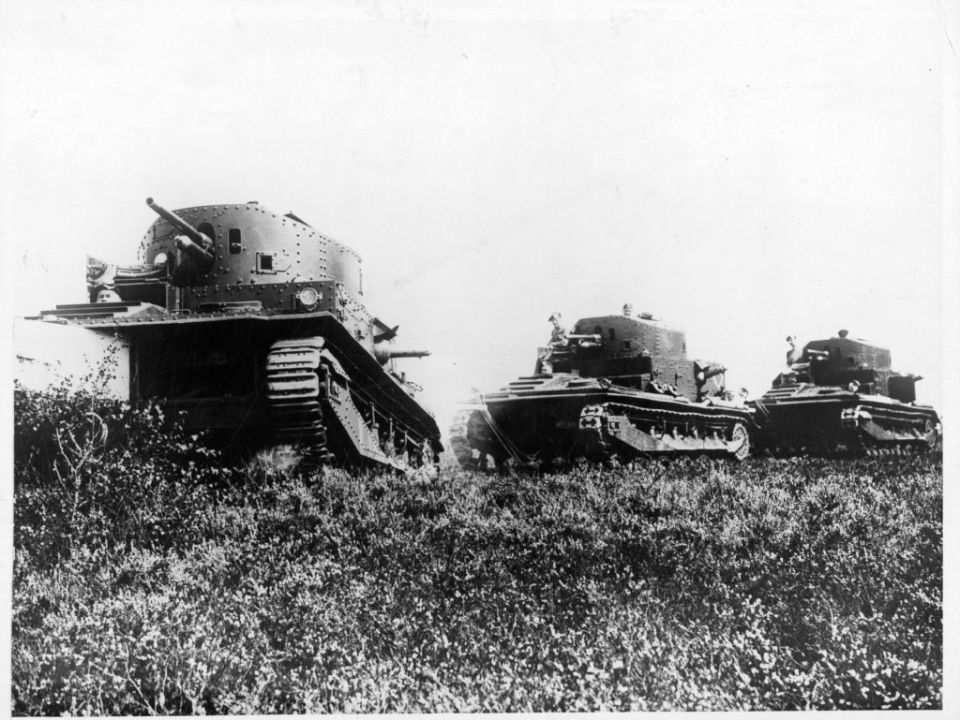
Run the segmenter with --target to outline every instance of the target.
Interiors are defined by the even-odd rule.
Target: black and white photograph
[[[3,243],[4,372],[0,712],[13,716],[278,715],[896,711],[954,718],[959,711],[956,416],[960,391],[960,4],[945,0],[564,0],[515,3],[459,0],[173,0],[155,4],[102,0],[0,0],[0,237]]]

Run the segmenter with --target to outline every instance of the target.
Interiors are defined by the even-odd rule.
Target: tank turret
[[[663,387],[672,387],[678,394],[694,401],[723,391],[723,378],[726,368],[715,362],[688,359],[685,332],[667,326],[647,312],[635,317],[624,314],[587,317],[578,320],[563,344],[540,348],[535,373],[568,373],[586,378],[606,378],[622,386],[646,389],[653,383]]]
[[[782,374],[774,381],[774,385],[807,382],[820,386],[848,386],[854,383],[862,393],[883,395],[905,402],[915,402],[915,383],[923,377],[912,374],[904,374],[893,371],[890,350],[859,339],[850,338],[847,330],[841,329],[834,338],[814,340],[805,344],[796,361],[789,363],[790,371]]]

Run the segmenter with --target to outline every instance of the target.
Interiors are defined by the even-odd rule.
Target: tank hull
[[[214,445],[246,455],[266,446],[281,444],[299,445],[314,460],[349,465],[377,465],[406,471],[434,461],[441,448],[439,430],[432,415],[417,402],[398,377],[389,372],[331,312],[289,314],[236,309],[177,317],[146,304],[125,303],[127,312],[104,313],[103,303],[50,310],[42,316],[47,320],[84,328],[95,333],[120,337],[129,349],[130,400],[136,404],[156,400],[169,414],[176,415],[187,429],[204,431]]]
[[[616,385],[605,379],[585,379],[573,374],[521,377],[499,392],[483,395],[457,415],[451,428],[451,445],[463,467],[503,468],[512,464],[542,468],[582,460],[595,462],[628,461],[645,457],[679,455],[712,455],[744,458],[749,452],[748,427],[752,425],[750,410],[713,401],[694,402],[685,398]]]
[[[774,388],[752,403],[759,428],[755,440],[758,449],[777,455],[809,454],[826,455],[841,453],[858,455],[891,452],[928,451],[937,448],[941,437],[940,419],[933,408],[915,403],[906,403],[881,395],[864,394],[838,387],[827,387],[810,384]]]

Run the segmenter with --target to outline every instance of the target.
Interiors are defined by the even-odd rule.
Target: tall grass
[[[815,460],[647,465],[636,471],[587,469],[540,477],[498,477],[449,470],[432,479],[222,467],[217,455],[161,419],[156,409],[137,410],[81,392],[34,393],[16,390],[14,599],[12,665],[15,714],[78,714],[612,710],[938,708],[942,681],[941,578],[941,465],[938,458]]]

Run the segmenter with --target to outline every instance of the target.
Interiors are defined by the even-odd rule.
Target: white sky
[[[143,203],[149,195],[168,207],[256,200],[277,211],[292,211],[363,255],[367,304],[381,319],[401,326],[400,344],[433,350],[433,357],[407,365],[444,430],[458,400],[473,386],[490,391],[533,368],[535,348],[548,336],[550,311],[561,310],[566,319],[618,311],[626,300],[686,330],[691,354],[727,364],[729,385],[761,393],[780,369],[787,332],[814,339],[842,328],[891,348],[896,369],[923,374],[919,398],[956,415],[958,332],[958,107],[960,29],[956,0],[612,2],[157,2],[0,0],[0,237],[4,245],[2,296],[6,318],[85,299],[85,254],[121,263],[134,262],[140,238],[155,216]],[[1,535],[9,548],[11,484],[5,482]],[[960,553],[956,534],[947,522],[944,551],[948,559]],[[945,656],[944,678],[957,677],[957,643]],[[957,457],[948,425],[948,475],[957,480]],[[956,603],[946,602],[946,633],[955,639]],[[956,574],[947,563],[947,598],[957,598]],[[957,509],[955,484],[945,483],[946,506]],[[945,701],[956,708],[956,689],[947,683]]]
[[[491,391],[533,368],[536,347],[547,339],[549,312],[560,309],[566,319],[618,311],[626,300],[687,331],[690,354],[727,364],[729,385],[760,394],[780,368],[788,332],[809,339],[846,329],[892,349],[895,369],[923,374],[920,399],[939,406],[943,396],[941,301],[945,134],[958,129],[945,104],[956,58],[945,10],[937,2],[638,2],[498,3],[118,2],[0,2],[3,185],[0,230],[9,247],[7,289],[16,316],[85,298],[84,255],[134,263],[140,238],[155,216],[143,203],[149,195],[168,207],[256,200],[277,211],[293,210],[321,231],[353,247],[364,257],[367,306],[384,320],[402,327],[397,344],[433,350],[432,358],[405,364],[443,425],[472,386]]]

